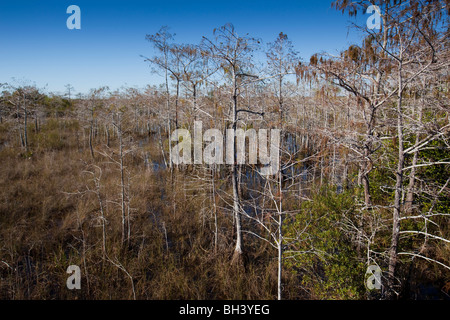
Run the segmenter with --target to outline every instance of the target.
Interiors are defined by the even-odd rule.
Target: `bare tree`
[[[155,56],[151,58],[143,58],[159,69],[163,71],[165,83],[166,106],[167,114],[167,133],[170,138],[171,132],[171,115],[172,113],[170,105],[169,73],[170,73],[171,46],[170,41],[173,39],[174,35],[169,32],[169,28],[166,26],[162,26],[158,32],[153,35],[147,35],[146,38],[159,52],[161,56]],[[169,159],[168,163],[171,170],[172,168],[172,157],[170,143],[170,139],[169,140]]]
[[[243,252],[242,229],[240,199],[239,194],[236,138],[236,134],[239,118],[239,113],[252,111],[239,108],[239,97],[246,83],[246,79],[256,77],[250,74],[252,66],[250,62],[251,54],[259,43],[258,40],[248,37],[240,37],[235,30],[233,25],[227,24],[213,31],[215,36],[214,42],[204,37],[202,46],[205,54],[209,55],[212,60],[220,66],[229,87],[229,95],[231,99],[231,108],[229,122],[234,136],[233,153],[233,162],[231,169],[233,208],[233,215],[235,220],[236,232],[236,240],[233,261],[240,261]]]

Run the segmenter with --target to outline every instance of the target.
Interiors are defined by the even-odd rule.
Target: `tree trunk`
[[[403,140],[403,125],[402,102],[402,88],[403,84],[402,79],[402,66],[400,61],[398,80],[399,78],[399,89],[397,103],[397,124],[398,146],[398,161],[396,173],[396,179],[394,201],[394,206],[392,230],[391,245],[389,252],[388,277],[388,292],[387,294],[389,299],[395,299],[395,275],[398,258],[398,246],[400,230],[400,224],[401,206],[403,186],[404,149]]]
[[[93,127],[91,123],[89,134],[89,146],[92,159],[95,159],[93,147]]]
[[[118,115],[118,127],[119,141],[120,169],[121,189],[121,202],[122,224],[122,243],[123,243],[128,240],[126,236],[126,220],[125,215],[126,217],[125,208],[125,194],[124,173],[124,164],[123,157],[124,159],[123,150],[123,143],[122,132],[120,115]]]
[[[278,294],[277,295],[277,299],[280,300],[282,299],[282,269],[283,241],[282,226],[283,228],[282,203],[283,198],[282,193],[282,181],[281,164],[281,160],[280,162],[278,176],[279,191],[279,195],[280,199],[279,198],[278,227],[278,259],[277,290]]]
[[[362,182],[364,193],[365,205],[367,206],[371,206],[372,204],[370,189],[369,173],[372,169],[368,167],[371,166],[370,159],[370,151],[368,146],[364,150],[364,162],[362,170]]]
[[[211,170],[211,183],[212,191],[211,189],[212,197],[213,210],[214,220],[214,251],[217,255],[218,241],[218,224],[217,209],[215,193],[216,195],[215,177],[215,165]]]
[[[234,253],[233,258],[233,262],[240,262],[243,251],[242,242],[242,234],[241,217],[239,196],[238,183],[237,153],[236,139],[237,119],[238,102],[237,99],[238,92],[237,91],[237,82],[235,71],[233,74],[233,89],[234,87],[233,96],[232,124],[233,132],[233,163],[231,167],[232,178],[233,198],[233,215],[235,220],[236,232],[236,241]]]
[[[413,206],[416,178],[415,179],[416,169],[415,165],[416,166],[418,159],[418,155],[419,151],[417,150],[416,150],[413,155],[412,166],[409,178],[409,181],[407,193],[405,201],[404,210],[405,213],[410,213],[412,210],[412,206]],[[419,123],[423,122],[422,121],[422,104],[420,104],[419,111]],[[416,133],[415,141],[415,145],[419,145],[418,144],[420,140],[419,133]]]
[[[39,132],[38,117],[36,113],[36,111],[34,115],[35,133],[38,134]]]
[[[171,133],[171,125],[170,104],[170,94],[168,81],[167,60],[167,54],[165,54],[165,79],[166,95],[166,99],[167,119],[167,128],[168,132],[169,148],[169,159],[168,164],[171,171],[172,169],[172,162]]]
[[[110,147],[110,136],[109,129],[107,125],[105,125],[106,136],[107,142],[106,140],[107,146],[108,147]]]
[[[23,127],[24,133],[24,144],[26,152],[28,152],[28,142],[27,127],[28,123],[27,122],[27,108],[25,103],[24,108],[24,129]]]

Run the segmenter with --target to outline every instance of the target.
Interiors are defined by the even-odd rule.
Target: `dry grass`
[[[91,157],[87,146],[79,142],[80,129],[74,121],[52,120],[41,127],[37,135],[30,129],[31,154],[24,154],[14,140],[15,134],[1,135],[10,144],[0,149],[0,221],[0,262],[0,299],[133,299],[133,293],[130,279],[124,271],[132,276],[136,299],[273,299],[276,294],[276,265],[270,258],[274,253],[259,244],[248,247],[250,258],[244,269],[231,265],[233,237],[233,221],[226,212],[219,212],[220,235],[219,252],[214,251],[213,221],[211,215],[200,209],[205,202],[205,196],[185,186],[196,183],[187,175],[177,172],[172,177],[168,170],[156,170],[144,166],[142,152],[148,152],[153,161],[161,161],[158,147],[151,140],[132,156],[126,158],[127,177],[130,182],[127,193],[130,197],[131,237],[128,244],[121,244],[120,184],[118,167],[109,163],[104,157],[97,155],[95,161]],[[106,219],[106,250],[108,258],[104,257],[102,250],[102,232],[99,200],[93,192],[86,192],[87,188],[96,190],[91,175],[84,172],[94,165],[101,167],[100,191]],[[82,289],[71,291],[66,288],[67,267],[73,264],[80,266],[82,273]],[[294,279],[286,279],[286,290],[296,292]],[[99,137],[95,142],[96,150],[106,150]],[[123,270],[111,262],[122,265]],[[113,142],[112,150],[117,147]]]

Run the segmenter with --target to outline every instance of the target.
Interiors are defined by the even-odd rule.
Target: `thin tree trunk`
[[[34,115],[35,133],[38,134],[39,132],[38,118],[36,113],[36,111]]]
[[[364,193],[364,197],[366,206],[371,206],[372,204],[370,189],[369,172],[370,174],[371,168],[368,167],[371,166],[370,154],[371,152],[368,146],[367,145],[364,149],[364,162],[363,167],[361,171],[362,175],[361,177],[363,186]]]
[[[168,79],[167,60],[167,51],[165,54],[165,80],[166,94],[166,98],[167,120],[168,139],[169,141],[169,159],[168,164],[171,171],[172,169],[172,160],[171,139],[171,121],[170,100],[170,95]]]
[[[413,210],[412,209],[414,198],[414,192],[416,181],[415,177],[416,171],[416,167],[415,167],[418,161],[418,155],[419,151],[417,150],[416,149],[413,155],[412,166],[409,178],[409,182],[405,202],[404,209],[405,213],[409,213]],[[422,104],[420,104],[419,111],[419,123],[423,122],[422,121]],[[415,145],[419,145],[418,144],[420,140],[419,133],[416,133],[415,141]]]
[[[280,199],[279,201],[278,224],[278,259],[277,290],[278,294],[277,296],[278,300],[282,300],[282,269],[283,241],[282,226],[283,228],[282,203],[283,198],[282,193],[282,181],[281,164],[281,160],[280,162],[278,175],[279,179],[278,183],[279,185],[279,195]]]
[[[237,150],[236,142],[237,116],[238,105],[237,96],[237,88],[236,75],[237,74],[233,73],[233,108],[232,112],[233,120],[232,118],[233,134],[233,163],[231,167],[232,177],[233,199],[233,213],[235,221],[236,233],[236,241],[233,259],[234,263],[240,260],[243,252],[242,243],[242,234],[241,217],[239,195],[238,185]]]
[[[216,200],[215,193],[216,195],[215,176],[215,165],[211,170],[211,174],[212,200],[213,207],[214,223],[214,250],[217,255],[218,241],[218,222],[217,211]]]
[[[239,259],[243,252],[242,247],[242,234],[241,217],[239,200],[237,174],[238,176],[237,165],[232,165],[232,176],[233,198],[233,208],[236,230],[236,241],[234,253],[235,253],[234,260]]]
[[[106,136],[107,142],[106,140],[107,146],[108,147],[110,147],[110,135],[108,125],[105,125]]]
[[[28,123],[27,122],[27,108],[25,103],[24,110],[24,129],[23,127],[24,133],[24,144],[26,152],[28,152],[28,142],[27,127]]]
[[[91,123],[89,134],[89,146],[92,159],[95,159],[93,147],[93,127]]]
[[[128,174],[128,179],[127,187],[128,191],[127,204],[127,242],[128,246],[130,245],[131,233],[131,214],[130,209],[131,211],[130,204],[130,195],[129,197],[130,191],[130,178]]]
[[[399,84],[398,83],[399,89],[397,103],[397,124],[398,146],[398,161],[396,175],[396,179],[394,201],[394,206],[392,232],[391,245],[389,252],[388,277],[388,298],[391,299],[395,298],[395,275],[398,257],[398,246],[400,230],[400,222],[401,208],[403,176],[404,159],[403,130],[402,98],[402,88],[403,84],[402,77],[402,65],[400,61],[398,74]]]
[[[126,236],[126,225],[125,200],[125,194],[124,173],[124,163],[123,158],[124,160],[123,149],[123,141],[121,123],[120,115],[118,115],[118,125],[119,143],[120,163],[121,185],[121,202],[122,224],[122,243],[123,243],[128,240]]]
[[[177,130],[179,125],[178,124],[178,111],[179,95],[179,91],[180,81],[177,77],[176,87],[175,106],[175,130]],[[175,148],[176,148],[176,153],[177,155],[179,154],[178,143]],[[179,165],[177,164],[176,163],[176,167],[177,171],[179,169]]]

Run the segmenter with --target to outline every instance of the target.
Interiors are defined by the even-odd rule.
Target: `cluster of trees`
[[[106,87],[91,90],[88,95],[68,96],[46,95],[38,87],[3,85],[0,114],[0,156],[2,160],[1,218],[0,297],[78,297],[64,288],[65,267],[78,263],[84,272],[82,298],[309,298],[342,299],[418,297],[419,288],[432,284],[445,296],[449,289],[450,251],[449,218],[450,196],[449,52],[448,1],[379,1],[374,2],[380,9],[382,29],[359,28],[364,34],[361,40],[336,56],[323,53],[313,55],[308,63],[302,61],[284,32],[264,48],[261,40],[239,34],[230,23],[214,30],[212,38],[204,37],[199,44],[178,44],[166,26],[146,38],[155,49],[155,56],[143,57],[165,81],[160,87],[125,88],[112,92]],[[262,165],[241,164],[234,149],[234,164],[175,164],[170,160],[177,151],[171,137],[173,131],[182,128],[195,132],[194,121],[202,121],[203,129],[216,128],[225,133],[227,129],[281,129],[279,155],[278,172],[271,176],[261,175]],[[382,269],[382,289],[374,293],[366,290],[364,277],[367,267],[376,264]],[[365,11],[370,2],[338,0],[332,6],[352,16]]]

